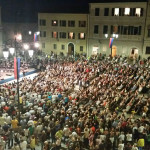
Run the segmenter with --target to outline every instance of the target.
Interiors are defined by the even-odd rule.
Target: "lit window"
[[[52,20],[52,26],[58,26],[58,21],[56,20]]]
[[[119,8],[115,8],[114,16],[115,14],[115,16],[119,16]]]
[[[69,32],[69,37],[67,38],[71,39],[75,39],[73,38],[75,37],[73,32]]]
[[[130,8],[125,8],[125,12],[124,13],[125,15],[129,15],[130,13]]]
[[[141,12],[141,8],[136,8],[136,10],[135,15],[140,17]]]
[[[57,32],[52,32],[52,36],[53,38],[57,38],[58,34]]]
[[[80,33],[80,39],[85,39],[85,33]]]

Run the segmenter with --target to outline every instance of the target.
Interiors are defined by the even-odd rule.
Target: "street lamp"
[[[24,44],[24,46],[23,46],[25,50],[28,50],[29,49],[29,45],[28,44]]]
[[[105,34],[105,38],[108,38],[108,34]]]
[[[3,51],[3,55],[6,60],[9,56],[9,52],[6,47]]]
[[[15,37],[15,41],[18,42],[16,41],[21,41],[22,39],[22,35],[21,34],[17,34]]]
[[[15,48],[11,47],[10,46],[9,50],[12,56],[14,54],[15,50]]]
[[[33,34],[32,33],[32,31],[29,31],[29,35]]]
[[[36,35],[40,35],[40,31],[38,31],[34,33],[38,34]]]
[[[29,56],[32,57],[34,52],[33,50],[28,50]]]

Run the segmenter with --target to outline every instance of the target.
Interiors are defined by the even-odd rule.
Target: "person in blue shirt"
[[[50,94],[48,97],[49,100],[52,100],[52,96]]]
[[[68,97],[65,97],[64,101],[66,106],[67,102],[68,104],[69,98]]]
[[[61,93],[59,93],[58,96],[59,99],[63,98],[62,97]]]

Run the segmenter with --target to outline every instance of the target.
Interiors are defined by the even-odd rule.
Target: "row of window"
[[[142,27],[140,26],[112,26],[110,27],[110,31],[108,30],[109,26],[108,25],[104,25],[103,28],[103,34],[110,34],[108,33],[113,34],[128,35],[141,35],[141,33]],[[68,34],[65,32],[59,32],[59,33],[55,31],[53,32],[52,33],[52,38],[58,38],[67,39],[65,38],[71,39],[75,39],[75,33],[73,32],[69,32]],[[78,33],[78,39],[82,39],[84,40],[86,38],[85,33]],[[99,25],[94,25],[94,34],[99,34]],[[40,33],[40,37],[46,37],[46,31],[41,31]],[[146,36],[150,37],[150,29],[148,29],[148,35]]]
[[[112,8],[112,16],[139,16],[137,17],[143,16],[143,8]],[[103,16],[104,15],[105,16],[109,16],[109,10],[111,9],[107,8],[104,8]],[[95,16],[100,16],[100,8],[95,8]]]
[[[61,46],[61,50],[65,50],[65,45],[63,43]],[[53,49],[57,50],[57,44],[53,44]],[[42,48],[45,48],[45,43],[42,43]],[[80,51],[83,51],[83,46],[80,46]]]
[[[68,20],[70,21],[62,20],[57,21],[59,20],[52,20],[51,23],[52,26],[56,26],[67,27],[65,26],[71,27],[75,27],[76,23],[75,20]],[[78,21],[78,27],[86,27],[86,21]],[[40,19],[39,23],[41,27],[42,26],[46,26],[46,20],[44,19]]]
[[[141,26],[111,26],[110,34],[114,34],[127,35],[141,35]],[[109,33],[108,29],[108,25],[104,25],[103,28],[103,34],[108,34]],[[99,25],[94,25],[94,34],[99,34]]]
[[[67,37],[67,33],[65,32],[54,32],[56,31],[52,32],[52,38],[59,38],[66,39]],[[75,39],[75,33],[73,32],[69,32],[68,35],[68,39]],[[83,39],[84,41],[85,37],[85,33],[78,33],[78,39]],[[40,33],[40,37],[46,37],[46,31],[41,31]]]

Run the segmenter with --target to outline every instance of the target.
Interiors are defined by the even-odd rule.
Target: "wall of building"
[[[2,33],[3,29],[2,28],[1,15],[1,6],[0,9],[0,59],[3,55],[2,50],[3,50],[2,43]]]
[[[77,53],[86,53],[87,49],[87,43],[86,39],[88,35],[87,34],[87,22],[88,24],[87,18],[87,14],[65,14],[61,13],[57,14],[53,13],[39,13],[38,15],[39,27],[39,31],[43,32],[44,30],[46,33],[46,37],[41,36],[40,39],[41,44],[41,49],[48,54],[52,53],[50,52],[58,53],[56,54],[64,53],[66,56],[68,52],[68,44],[71,43],[74,45],[74,54]],[[68,21],[71,21],[69,20],[74,20],[75,22],[75,27],[68,27]],[[68,34],[69,32],[73,32],[75,34],[75,38],[73,39],[68,39]],[[79,21],[86,21],[86,26],[84,27],[79,27]],[[85,39],[79,39],[78,36],[79,33],[85,33]],[[65,20],[66,22],[66,26],[64,27],[60,26],[60,20]],[[60,32],[65,32],[66,34],[66,38],[61,38],[60,36]],[[58,26],[52,26],[52,21],[54,21],[54,20],[58,21]],[[40,26],[40,20],[45,20],[46,22],[46,24],[42,26],[41,24]],[[57,32],[58,34],[58,36],[56,37],[52,37],[52,32]],[[83,46],[83,51],[80,51],[80,46]],[[54,44],[56,44],[57,49],[54,49]],[[64,45],[64,49],[62,49],[62,45]],[[45,46],[42,46],[43,45]]]
[[[104,54],[108,55],[112,53],[109,47],[109,41],[112,36],[111,30],[111,26],[141,26],[141,34],[139,35],[120,35],[118,32],[118,38],[114,38],[114,40],[113,45],[117,47],[117,55],[123,55],[130,56],[131,54],[131,49],[134,48],[138,49],[138,54],[141,55],[143,54],[143,45],[145,30],[144,32],[146,17],[146,13],[147,5],[144,1],[144,3],[134,3],[128,2],[130,3],[125,3],[121,2],[123,3],[91,3],[89,6],[90,11],[89,18],[89,43],[88,42],[89,48],[89,55],[91,55],[93,46],[98,46],[98,52]],[[112,16],[112,9],[114,8],[142,8],[143,10],[143,16],[137,17],[139,16]],[[106,38],[103,32],[103,27],[104,25],[108,25],[108,37]],[[94,34],[94,25],[98,25],[99,27],[99,32],[98,34]],[[109,8],[109,14],[108,16],[104,16],[104,10],[105,8]],[[95,16],[95,8],[99,8],[100,12],[99,16]]]
[[[116,55],[121,55],[129,57],[133,57],[133,49],[134,51],[134,57],[140,56],[146,58],[150,56],[150,54],[146,54],[146,48],[150,46],[150,34],[148,35],[148,28],[150,33],[150,0],[148,3],[144,2],[129,2],[107,3],[89,3],[89,14],[74,14],[52,13],[38,13],[38,25],[41,32],[46,31],[46,37],[41,36],[40,39],[41,45],[41,49],[50,55],[51,51],[58,54],[62,53],[67,54],[68,52],[68,44],[71,43],[73,44],[76,53],[85,53],[89,56],[96,52],[96,53],[100,53],[109,55],[113,52],[109,47],[109,42],[113,35],[112,28],[117,27],[117,32],[118,38],[114,38],[113,47],[116,51]],[[68,32],[75,32],[75,39],[68,39],[68,37],[63,39],[58,36],[57,38],[52,37],[52,32],[56,31],[59,35],[60,32],[66,32],[68,35]],[[70,20],[75,20],[77,26],[73,27],[68,27],[68,25],[65,27],[61,27],[59,24],[59,20],[66,20],[67,23]],[[86,27],[79,28],[77,23],[81,20],[86,20]],[[78,39],[78,33],[82,32],[86,34],[85,39],[83,40]],[[132,10],[132,14],[126,15],[124,13],[126,7]],[[108,36],[106,39],[103,28],[105,25],[109,27],[107,32]],[[52,21],[58,19],[58,26],[52,26]],[[116,7],[120,11],[118,16],[113,14]],[[40,20],[44,20],[47,22],[45,26],[40,25]],[[95,14],[95,10],[97,8],[101,11],[97,17]],[[98,33],[94,33],[94,27],[96,24],[98,27]],[[109,9],[108,16],[104,15],[105,11],[105,7]],[[138,33],[129,33],[129,30],[138,30]],[[140,15],[135,14],[137,9],[140,9]],[[80,46],[83,46],[83,52],[80,51]],[[127,34],[123,32],[127,26]],[[64,45],[64,49],[62,51],[62,45]],[[55,50],[54,45],[56,45]],[[137,28],[139,29],[132,29]],[[137,31],[132,31],[135,32]]]
[[[144,41],[143,46],[143,57],[145,58],[150,57],[150,52],[149,50],[149,54],[146,53],[146,49],[148,46],[150,50],[150,47],[150,0],[147,2],[147,11],[145,21],[145,31],[144,38],[143,43]],[[149,34],[148,32],[149,30]]]

